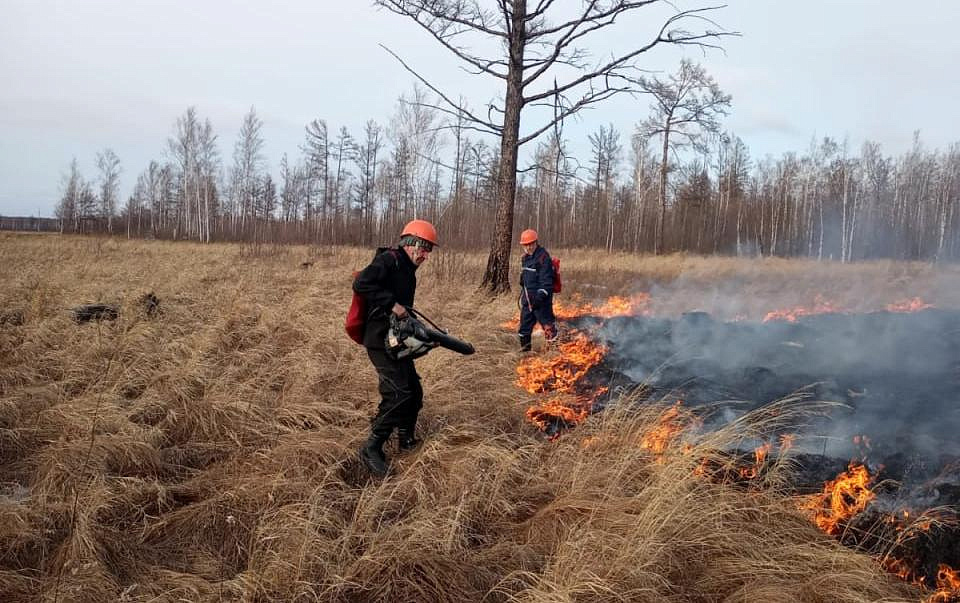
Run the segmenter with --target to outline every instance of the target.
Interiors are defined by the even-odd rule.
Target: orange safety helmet
[[[531,229],[526,229],[521,233],[520,238],[520,244],[523,245],[531,244],[538,241],[538,234],[535,230]]]
[[[405,225],[401,233],[401,238],[408,235],[415,236],[428,242],[435,246],[439,246],[436,229],[430,222],[418,219],[414,219]]]

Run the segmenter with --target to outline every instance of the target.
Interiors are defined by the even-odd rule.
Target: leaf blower
[[[436,347],[443,347],[464,355],[471,355],[476,351],[471,344],[450,335],[421,313],[411,308],[407,308],[407,315],[399,318],[394,314],[390,314],[390,323],[385,340],[386,353],[393,359],[397,360],[418,358],[426,354]],[[424,325],[426,321],[430,326]]]

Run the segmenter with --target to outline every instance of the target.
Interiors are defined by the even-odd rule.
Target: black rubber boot
[[[415,433],[414,429],[402,428],[398,430],[398,450],[401,452],[409,452],[415,450],[420,445],[421,440],[415,437]]]
[[[520,335],[520,346],[521,352],[527,352],[531,351],[531,336],[527,335]]]
[[[383,445],[386,441],[389,434],[385,437],[380,433],[372,432],[365,444],[360,450],[360,458],[364,464],[372,474],[378,477],[383,477],[387,475],[388,471],[388,465],[387,460],[383,451]]]

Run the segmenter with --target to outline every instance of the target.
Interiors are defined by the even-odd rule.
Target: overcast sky
[[[388,45],[452,96],[463,96],[476,107],[502,93],[497,82],[464,74],[452,59],[411,22],[358,0],[0,0],[0,215],[51,215],[60,193],[61,177],[74,156],[87,179],[95,179],[96,151],[111,147],[122,161],[121,199],[126,200],[138,175],[151,159],[162,159],[176,119],[191,104],[215,126],[226,166],[244,113],[253,105],[264,122],[265,156],[274,174],[284,152],[296,157],[307,121],[324,118],[333,131],[344,125],[358,137],[368,118],[387,125],[400,94],[410,90],[414,79],[377,44]],[[722,43],[726,51],[686,55],[703,64],[734,101],[723,126],[744,139],[754,157],[807,149],[813,137],[847,138],[854,152],[865,139],[878,140],[889,155],[907,150],[915,129],[928,147],[943,149],[960,138],[957,118],[960,3],[956,0],[734,0],[712,15],[725,29],[743,33]],[[611,123],[625,140],[648,111],[646,99],[624,97],[587,113],[564,132],[578,153],[585,155],[586,134]],[[599,56],[625,46],[643,28],[638,20],[601,39],[610,48],[595,48]],[[675,70],[682,53],[667,48],[644,55],[643,66],[655,70]],[[679,7],[705,6],[686,0],[675,0]]]

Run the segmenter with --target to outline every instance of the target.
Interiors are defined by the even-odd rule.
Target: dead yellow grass
[[[776,478],[764,490],[748,492],[695,477],[695,464],[734,432],[697,443],[694,455],[670,448],[659,462],[637,443],[661,411],[655,406],[604,413],[555,443],[544,442],[522,418],[530,399],[514,386],[515,336],[496,328],[516,311],[512,300],[476,297],[483,255],[439,251],[421,271],[417,306],[479,349],[469,358],[438,350],[419,362],[426,402],[421,422],[425,443],[415,454],[395,459],[391,477],[370,481],[355,456],[377,402],[373,371],[362,349],[342,332],[352,270],[363,266],[372,253],[367,249],[268,248],[57,237],[27,237],[0,233],[0,312],[20,312],[23,324],[0,323],[0,590],[5,601],[596,601],[917,601],[919,593],[885,575],[874,562],[823,537],[778,493]],[[882,282],[892,277],[934,282],[928,268],[879,264],[855,267],[677,257],[651,259],[575,251],[563,253],[567,288],[589,295],[591,284],[622,294],[638,283],[661,286],[685,282],[684,292],[740,278],[761,286],[830,277]],[[121,303],[123,315],[114,323],[73,324],[67,308],[86,302]],[[161,299],[162,315],[148,318],[135,301],[147,291]]]

